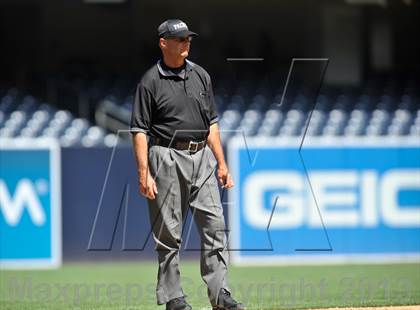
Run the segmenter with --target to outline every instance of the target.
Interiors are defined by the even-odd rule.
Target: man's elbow
[[[218,123],[217,122],[210,124],[209,130],[211,135],[213,132],[213,134],[218,132],[219,128],[218,130]]]

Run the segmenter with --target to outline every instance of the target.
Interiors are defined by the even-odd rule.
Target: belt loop
[[[155,144],[154,137],[152,136],[150,136],[147,142],[148,149],[149,149]]]

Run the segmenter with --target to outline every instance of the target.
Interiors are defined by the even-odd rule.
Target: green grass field
[[[236,299],[245,303],[249,309],[287,309],[325,307],[399,305],[420,304],[420,264],[397,264],[391,265],[300,266],[286,267],[230,267],[230,285]],[[160,309],[165,309],[155,304],[155,285],[157,265],[153,262],[105,263],[66,264],[59,270],[17,271],[0,271],[0,309]],[[194,309],[210,309],[207,297],[206,289],[199,275],[199,263],[194,261],[183,261],[181,267],[184,291],[188,295],[187,299]]]

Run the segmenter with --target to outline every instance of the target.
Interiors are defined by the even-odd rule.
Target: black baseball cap
[[[169,19],[160,24],[158,28],[158,36],[161,37],[181,37],[194,36],[198,36],[198,34],[189,30],[188,27],[185,22],[182,21],[178,19]]]

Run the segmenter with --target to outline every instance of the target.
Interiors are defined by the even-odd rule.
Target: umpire
[[[228,260],[227,244],[224,219],[217,182],[223,187],[228,189],[234,186],[225,161],[218,130],[218,120],[210,76],[203,68],[187,59],[192,38],[198,35],[189,30],[186,24],[177,18],[163,22],[158,28],[159,44],[163,58],[146,72],[137,86],[132,112],[131,129],[138,170],[140,191],[148,200],[149,214],[158,256],[158,281],[156,291],[158,305],[166,304],[166,310],[187,310],[192,309],[185,299],[185,295],[180,282],[179,259],[183,221],[190,207],[201,238],[201,253],[200,268],[202,278],[207,285],[209,299],[214,309],[245,309],[243,305],[235,301],[231,296],[227,282]],[[217,179],[215,174],[217,168]]]

